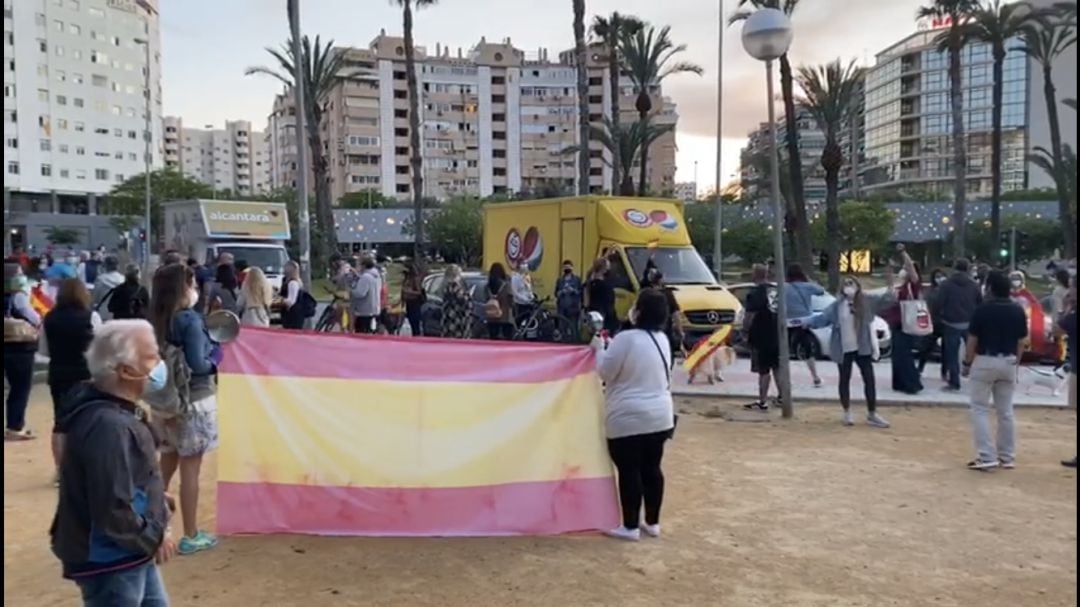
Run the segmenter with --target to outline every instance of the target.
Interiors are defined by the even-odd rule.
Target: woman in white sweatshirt
[[[633,541],[641,538],[640,512],[644,504],[645,518],[643,529],[648,536],[656,537],[660,535],[659,516],[663,498],[664,478],[661,467],[664,444],[672,435],[674,428],[673,402],[670,389],[671,358],[669,342],[664,330],[670,313],[664,294],[654,289],[646,289],[641,292],[630,315],[634,330],[621,331],[605,349],[598,339],[593,342],[597,357],[599,375],[605,383],[606,430],[609,452],[617,469],[622,516],[622,525],[606,533],[611,537]]]

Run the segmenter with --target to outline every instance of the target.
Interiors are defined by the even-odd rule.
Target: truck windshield
[[[231,253],[234,257],[237,264],[246,265],[246,267],[259,267],[264,273],[277,275],[282,274],[284,265],[288,261],[284,249],[261,247],[227,246],[217,247],[218,254],[225,253]]]
[[[691,247],[660,247],[656,248],[636,247],[627,247],[625,251],[635,274],[640,282],[648,268],[655,267],[663,274],[665,282],[670,285],[711,285],[716,283],[714,277],[696,250]]]

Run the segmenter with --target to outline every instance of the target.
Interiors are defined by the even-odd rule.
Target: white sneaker
[[[661,534],[660,524],[652,525],[646,524],[641,528],[647,536],[654,538],[659,538]]]
[[[843,425],[849,427],[854,426],[855,424],[854,417],[850,410],[845,410],[843,413]]]
[[[890,425],[885,419],[875,412],[868,415],[867,420],[867,424],[872,427],[885,429],[890,428]]]
[[[628,529],[624,526],[620,526],[603,533],[608,537],[628,541],[640,541],[640,529]]]

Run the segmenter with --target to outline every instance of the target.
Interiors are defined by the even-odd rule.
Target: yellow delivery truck
[[[510,269],[526,261],[532,271],[534,290],[539,298],[552,296],[563,260],[569,260],[584,275],[597,257],[606,256],[611,262],[610,278],[615,286],[618,315],[624,320],[635,299],[647,269],[654,266],[660,270],[679,304],[688,342],[709,334],[724,325],[735,324],[742,312],[740,303],[724,286],[720,285],[691,243],[681,202],[669,199],[627,198],[596,196],[489,204],[484,207],[484,258],[485,270],[498,261]]]

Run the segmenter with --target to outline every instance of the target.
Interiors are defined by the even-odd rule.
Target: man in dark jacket
[[[980,285],[971,277],[969,260],[961,258],[957,260],[954,266],[955,273],[938,288],[933,314],[943,327],[943,345],[942,362],[948,384],[945,389],[949,391],[959,391],[961,386],[960,359],[961,347],[976,309],[982,302],[982,291]]]
[[[169,602],[156,564],[164,563],[176,550],[167,525],[171,514],[157,461],[153,435],[134,402],[145,392],[165,387],[167,371],[160,358],[152,326],[143,320],[116,320],[98,328],[86,354],[92,382],[72,393],[57,427],[67,435],[66,446],[60,466],[59,504],[50,533],[53,551],[62,563],[63,576],[79,584],[85,606],[166,607]]]

